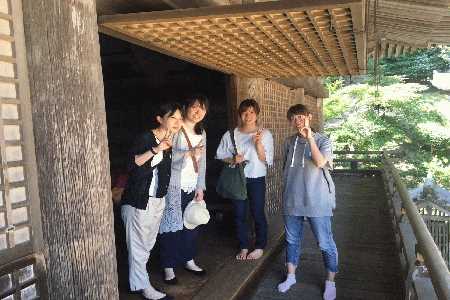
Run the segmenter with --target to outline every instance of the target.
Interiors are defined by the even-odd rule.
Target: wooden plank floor
[[[334,233],[339,253],[339,272],[336,278],[337,294],[337,299],[362,299],[367,300],[402,299],[402,283],[399,258],[394,243],[394,238],[387,207],[387,201],[380,175],[372,176],[365,176],[353,174],[334,174],[337,191],[337,206],[334,219]],[[254,300],[295,299],[305,299],[309,300],[322,299],[324,281],[326,274],[320,252],[309,227],[306,226],[304,243],[300,267],[297,272],[297,284],[290,289],[286,294],[279,293],[276,289],[277,284],[283,279],[285,258],[284,249],[267,268],[252,295],[245,298]]]

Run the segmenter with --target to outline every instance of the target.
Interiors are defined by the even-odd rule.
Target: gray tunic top
[[[315,217],[332,216],[335,205],[335,187],[329,172],[332,165],[332,145],[330,140],[325,136],[319,133],[314,133],[313,136],[320,151],[329,162],[322,168],[318,168],[312,160],[310,147],[306,139],[300,136],[296,135],[289,137],[285,140],[283,163],[284,168],[283,177],[284,188],[283,193],[283,213],[287,215],[311,217]]]

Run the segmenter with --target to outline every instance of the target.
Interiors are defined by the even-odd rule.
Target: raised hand
[[[304,121],[304,125],[303,127],[298,129],[300,134],[305,138],[308,139],[312,138],[312,131],[310,125],[310,118],[308,117],[306,117]]]
[[[256,145],[262,142],[263,130],[264,129],[258,129],[256,133],[252,138],[255,145]]]

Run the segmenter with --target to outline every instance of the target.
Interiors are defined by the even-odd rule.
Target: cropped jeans
[[[285,215],[284,218],[285,223],[286,241],[287,245],[286,252],[286,262],[298,266],[301,253],[301,245],[303,238],[303,226],[305,219],[308,220],[314,235],[319,244],[326,269],[330,272],[338,273],[338,254],[331,228],[331,217],[328,216],[324,217],[309,217]]]

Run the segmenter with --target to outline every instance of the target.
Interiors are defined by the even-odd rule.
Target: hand
[[[240,154],[238,154],[234,156],[234,162],[235,164],[239,164],[243,162],[244,160],[244,156]]]
[[[308,118],[306,118],[304,123],[304,127],[298,129],[300,135],[309,140],[310,139],[312,138],[312,131],[310,127],[310,119]]]
[[[204,201],[204,194],[203,189],[196,189],[194,199],[197,203],[198,202]]]
[[[256,133],[252,138],[255,145],[260,144],[262,142],[263,130],[264,129],[258,129]]]
[[[201,156],[203,152],[204,148],[204,145],[201,144],[201,141],[197,146],[193,147],[192,152],[194,157],[198,160]]]
[[[156,148],[156,152],[158,152],[166,150],[171,148],[172,146],[172,139],[170,138],[164,138],[159,144]]]

